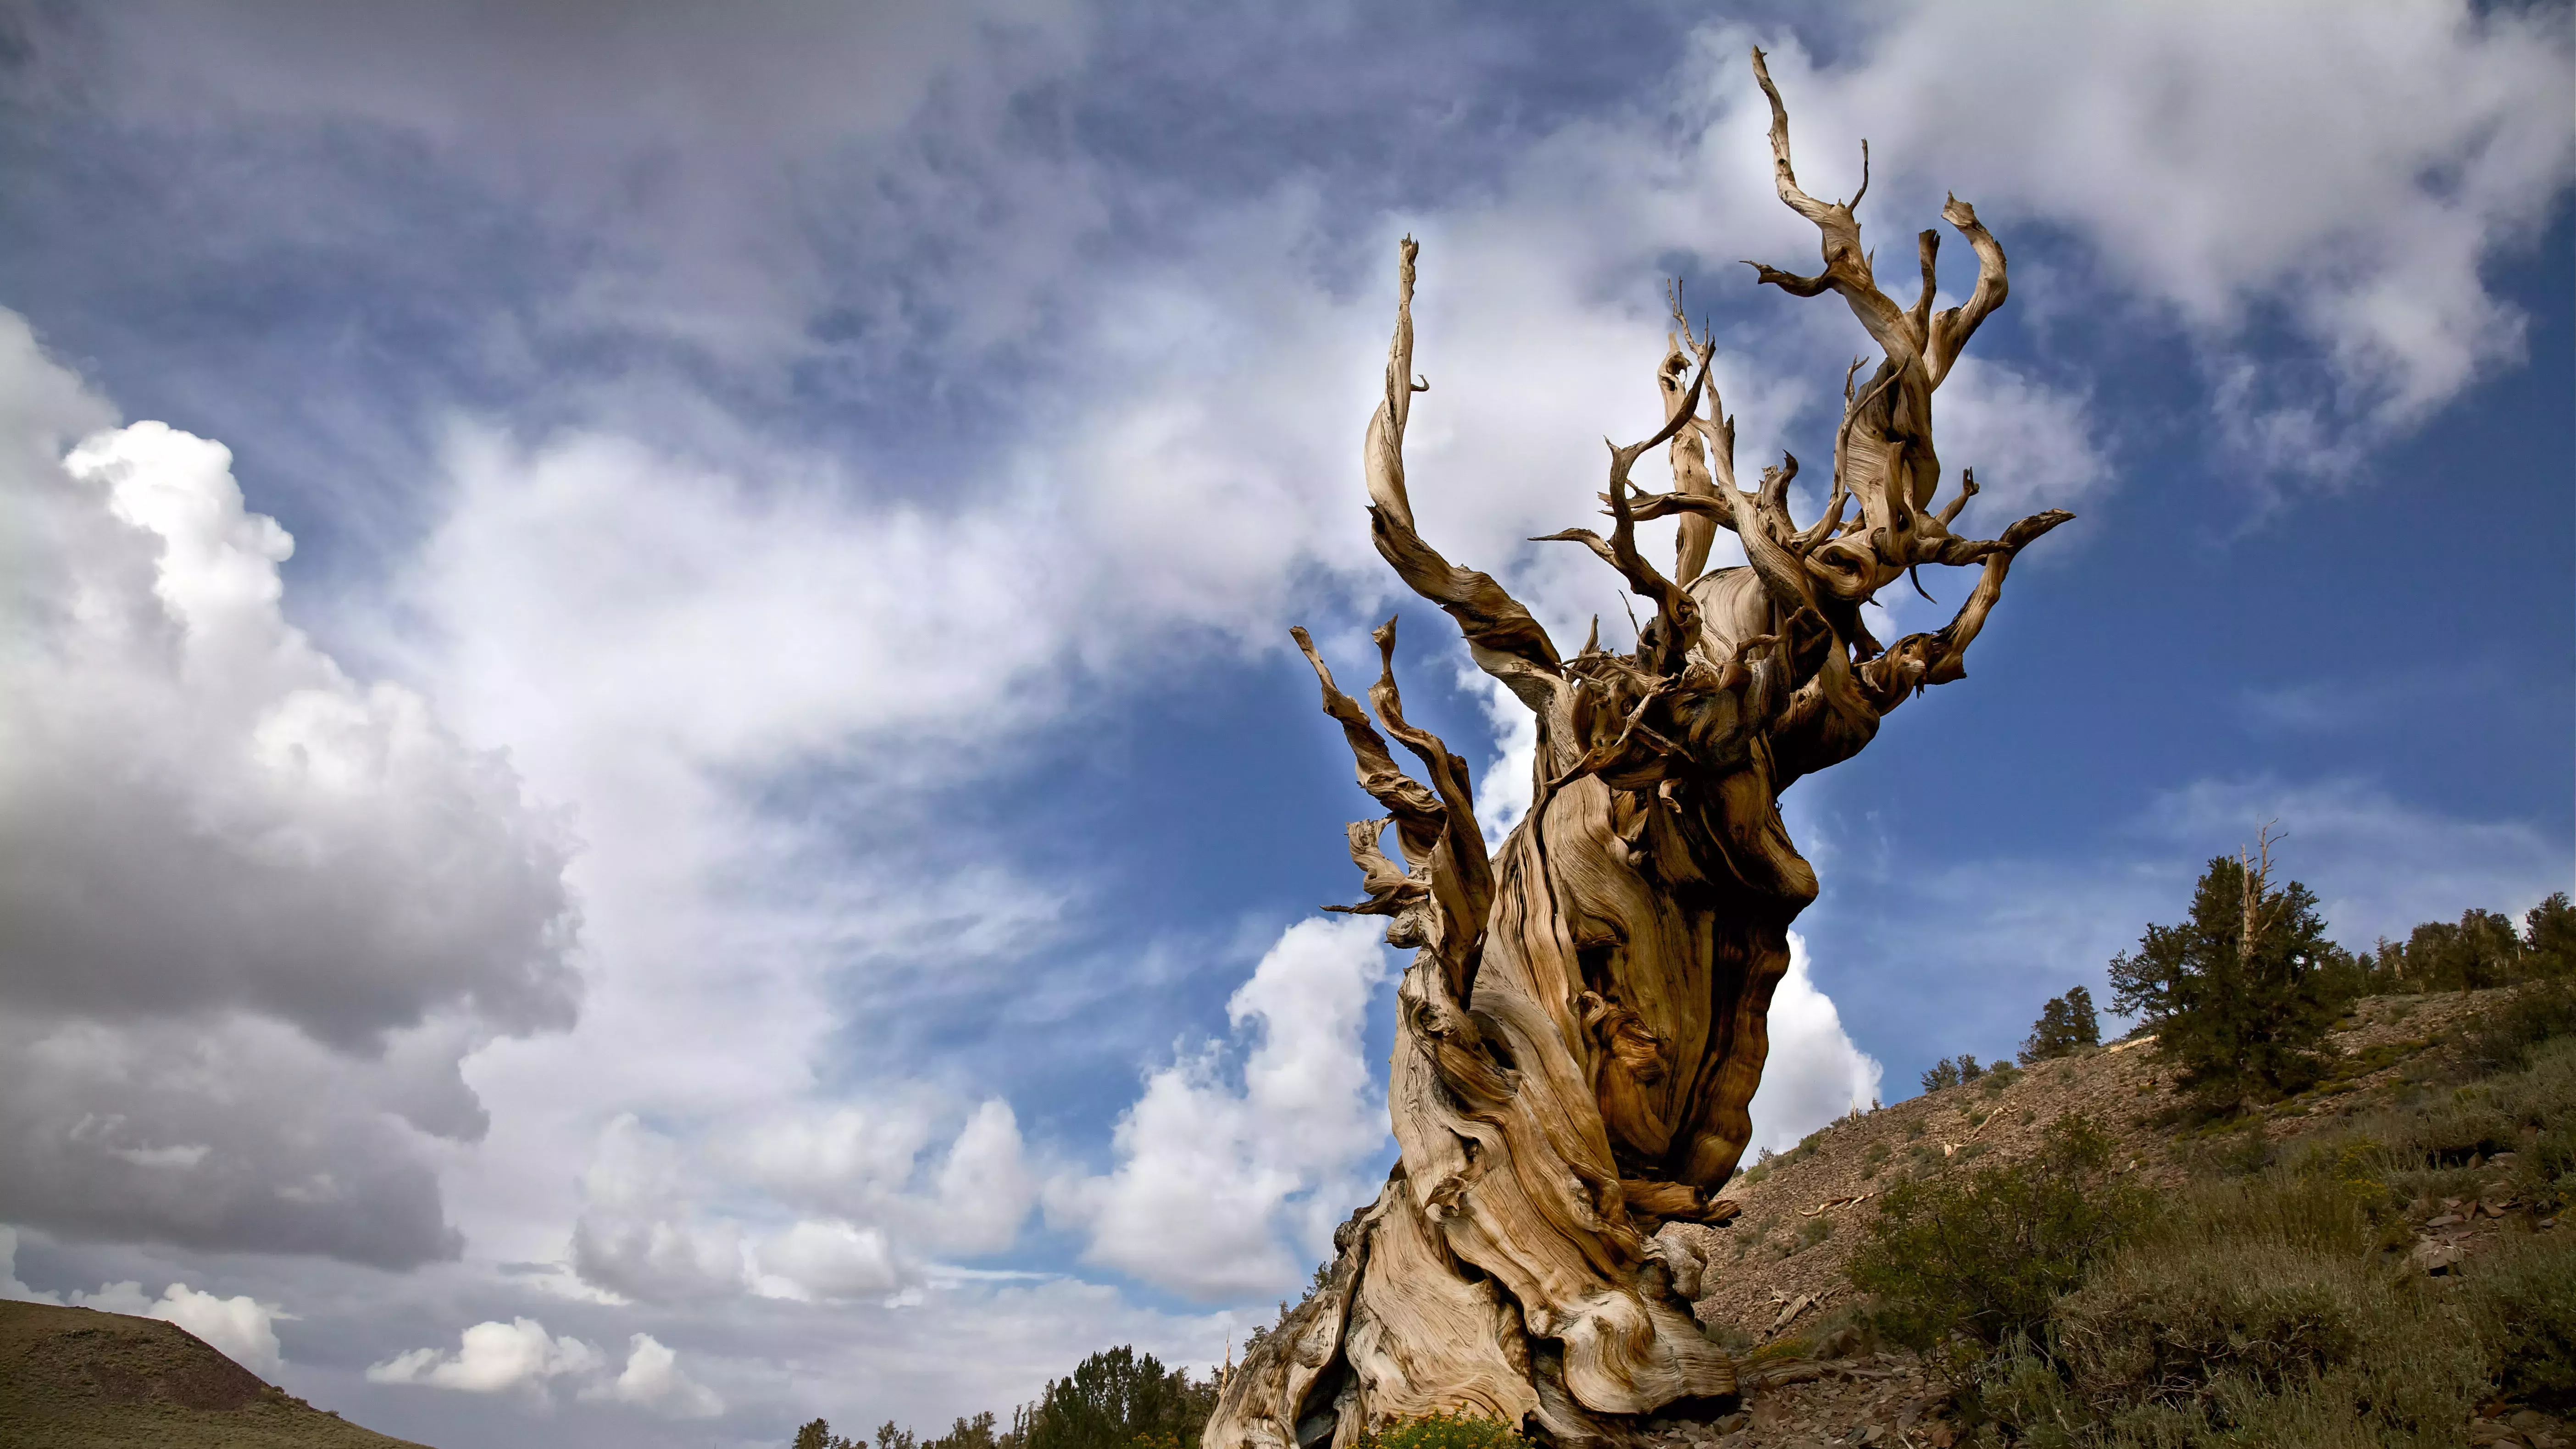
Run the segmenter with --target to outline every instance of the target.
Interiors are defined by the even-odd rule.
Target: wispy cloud
[[[1391,239],[1425,239],[1415,494],[1433,538],[1512,583],[1564,642],[1626,627],[1613,579],[1579,551],[1526,543],[1591,511],[1602,435],[1650,431],[1668,273],[1708,312],[1746,458],[1824,455],[1856,329],[1840,308],[1758,294],[1733,259],[1800,263],[1816,240],[1771,194],[1745,48],[1771,47],[1813,187],[1847,193],[1872,140],[1871,227],[1892,257],[1950,188],[1978,202],[2033,280],[1939,402],[1944,462],[1978,468],[1977,521],[2043,505],[2116,512],[2128,442],[2167,415],[2217,418],[2206,452],[2274,501],[2344,477],[2518,357],[2526,327],[2493,278],[2567,192],[2569,34],[2556,11],[1903,6],[1791,28],[1588,12],[1573,30],[1451,14],[1194,16],[1020,6],[669,16],[605,30],[587,6],[358,21],[329,6],[159,6],[38,16],[20,76],[43,121],[3,140],[29,285],[152,410],[234,444],[237,466],[172,433],[122,433],[79,495],[60,460],[114,411],[24,340],[0,349],[1,485],[73,498],[4,570],[21,635],[105,650],[50,695],[63,652],[1,654],[0,729],[45,726],[36,786],[158,844],[80,855],[99,930],[270,929],[228,968],[9,973],[0,1081],[0,1213],[118,1239],[410,1260],[468,1255],[397,1278],[302,1279],[342,1386],[406,1413],[552,1413],[566,1441],[657,1442],[661,1415],[711,1409],[750,1438],[820,1412],[944,1416],[1012,1401],[1105,1342],[1212,1359],[1237,1319],[1140,1307],[1163,1290],[1220,1302],[1293,1285],[1384,1161],[1367,1021],[1389,963],[1359,927],[1143,917],[1118,872],[1193,869],[1162,830],[1030,847],[1027,808],[1094,790],[1185,788],[1145,769],[1106,778],[1077,743],[1122,728],[1158,748],[1192,725],[1135,703],[1275,651],[1292,616],[1359,656],[1357,626],[1404,602],[1409,649],[1442,637],[1369,552],[1350,465],[1383,350]],[[1929,1028],[2007,1046],[2043,997],[2093,973],[2261,814],[2292,824],[2294,862],[2350,933],[2534,895],[2566,870],[2556,825],[2460,817],[2376,782],[2236,773],[2202,758],[2046,846],[2000,837],[1932,870],[1829,810],[1798,828],[1833,883],[1803,929],[1759,1120],[1775,1142],[1880,1091]],[[1142,1085],[1073,1111],[947,1049],[962,1021],[1005,1033],[1020,1058],[1104,1060]],[[2265,730],[2319,729],[2377,697],[2238,680],[2210,686]],[[1492,757],[1481,813],[1507,825],[1529,772],[1518,706],[1500,701],[1451,743]],[[2197,362],[2145,409],[2092,369],[2138,346]],[[184,509],[117,518],[112,468],[164,479]],[[189,673],[198,606],[220,609],[240,657]],[[259,909],[193,915],[213,881]],[[504,1392],[426,1394],[441,1374]],[[1947,614],[1898,600],[1898,628]]]

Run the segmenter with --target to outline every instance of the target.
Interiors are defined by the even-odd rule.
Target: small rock
[[[2444,1274],[2460,1262],[2463,1256],[2462,1250],[2454,1245],[2427,1240],[2419,1242],[2410,1258],[2418,1267],[2429,1274]]]
[[[2459,1225],[2467,1220],[2464,1216],[2455,1212],[2446,1212],[2427,1221],[2424,1226],[2428,1229],[2437,1229]]]

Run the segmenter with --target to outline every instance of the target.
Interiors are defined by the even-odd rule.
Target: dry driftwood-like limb
[[[1428,389],[1411,374],[1413,332],[1411,310],[1418,245],[1409,236],[1400,243],[1398,316],[1388,358],[1384,398],[1370,421],[1364,441],[1364,463],[1373,539],[1380,553],[1408,587],[1443,607],[1457,621],[1475,660],[1533,708],[1542,708],[1562,670],[1556,649],[1529,611],[1485,573],[1453,566],[1416,531],[1404,471],[1401,445],[1414,392]]]
[[[1357,779],[1386,814],[1349,828],[1365,899],[1332,909],[1390,917],[1388,941],[1417,953],[1401,984],[1388,1100],[1401,1159],[1380,1196],[1341,1227],[1325,1283],[1251,1352],[1206,1429],[1209,1449],[1346,1449],[1394,1417],[1461,1408],[1502,1419],[1550,1442],[1643,1445],[1649,1418],[1717,1409],[1739,1390],[1733,1363],[1702,1335],[1681,1294],[1722,1269],[1685,1240],[1740,1210],[1720,1196],[1752,1135],[1747,1109],[1767,1057],[1766,1009],[1788,965],[1787,927],[1817,892],[1777,810],[1781,789],[1866,747],[1886,713],[1929,686],[1957,679],[2018,552],[2069,517],[2045,511],[1983,541],[1950,532],[1976,482],[1936,509],[1931,400],[1970,335],[2006,294],[2004,254],[1964,202],[1943,209],[1977,254],[1980,277],[1967,303],[1936,314],[1936,236],[1919,237],[1922,291],[1905,307],[1878,289],[1850,202],[1820,203],[1796,183],[1785,108],[1757,51],[1780,198],[1819,229],[1825,270],[1811,278],[1760,266],[1759,280],[1802,296],[1841,295],[1884,354],[1867,379],[1848,374],[1826,508],[1803,526],[1791,515],[1794,456],[1740,488],[1708,338],[1694,333],[1674,292],[1675,333],[1656,372],[1665,426],[1645,442],[1611,448],[1602,500],[1612,526],[1549,535],[1586,546],[1654,609],[1631,652],[1560,655],[1527,610],[1487,575],[1452,565],[1421,538],[1406,485],[1402,443],[1414,396],[1411,307],[1418,248],[1404,241],[1385,389],[1363,449],[1373,537],[1397,575],[1456,619],[1475,657],[1536,714],[1534,804],[1489,856],[1464,761],[1406,719],[1393,668],[1394,621],[1377,630],[1381,669],[1364,705],[1341,690],[1309,636],[1295,631],[1354,756]],[[1948,625],[1882,646],[1861,626],[1860,606],[1926,565],[1976,568],[1979,576]],[[1670,577],[1640,552],[1635,526],[1667,516],[1682,521]],[[1639,491],[1634,465],[1669,443],[1672,492]],[[1746,565],[1705,568],[1717,528],[1738,536]],[[1423,766],[1422,780],[1397,765],[1390,736]],[[1816,1306],[1813,1298],[1784,1306],[1777,1328]],[[1378,843],[1393,823],[1401,864]]]

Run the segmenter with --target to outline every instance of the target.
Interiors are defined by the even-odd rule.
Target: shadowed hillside
[[[0,1301],[0,1444],[28,1449],[104,1449],[108,1446],[150,1446],[154,1449],[381,1449],[409,1444],[356,1426],[271,1386],[182,1328],[159,1320],[33,1303]]]

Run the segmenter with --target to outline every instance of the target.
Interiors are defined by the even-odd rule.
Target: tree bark
[[[1965,202],[1943,210],[1978,255],[1979,280],[1964,306],[1933,314],[1935,233],[1922,233],[1923,293],[1906,309],[1877,289],[1849,202],[1820,203],[1797,188],[1784,109],[1757,50],[1780,196],[1820,229],[1825,270],[1809,278],[1758,266],[1760,282],[1843,297],[1885,354],[1865,387],[1849,382],[1826,512],[1801,529],[1788,514],[1792,456],[1748,492],[1735,482],[1732,427],[1708,381],[1712,346],[1683,328],[1657,372],[1667,427],[1609,456],[1609,535],[1567,529],[1656,608],[1631,653],[1560,653],[1527,609],[1486,574],[1452,565],[1419,535],[1404,481],[1417,245],[1404,241],[1385,392],[1363,444],[1373,538],[1397,575],[1456,619],[1475,659],[1537,716],[1532,809],[1489,858],[1464,761],[1406,720],[1391,667],[1395,621],[1377,630],[1382,669],[1363,710],[1297,629],[1366,790],[1387,813],[1349,832],[1367,898],[1336,910],[1389,916],[1388,942],[1417,952],[1402,981],[1388,1099],[1401,1157],[1381,1195],[1340,1228],[1328,1281],[1255,1346],[1227,1384],[1205,1435],[1210,1449],[1343,1449],[1395,1418],[1465,1408],[1558,1443],[1638,1443],[1649,1417],[1715,1412],[1737,1391],[1733,1364],[1702,1332],[1681,1295],[1655,1233],[1670,1220],[1723,1221],[1733,1208],[1719,1196],[1752,1135],[1748,1111],[1768,1053],[1767,1007],[1788,963],[1787,928],[1818,891],[1777,810],[1783,788],[1866,747],[1883,716],[1928,685],[1954,681],[2019,549],[2071,515],[2042,512],[1983,542],[1949,532],[1975,482],[1936,512],[1930,400],[1971,333],[2005,296],[2005,256]],[[1950,625],[1882,647],[1860,624],[1860,604],[1924,563],[1979,567],[1979,579]],[[1668,579],[1636,550],[1637,522],[1683,517],[1677,576]],[[1629,474],[1642,455],[1669,442],[1675,485],[1666,495],[1639,491]],[[1749,563],[1701,573],[1715,528],[1736,533]],[[1423,765],[1427,785],[1395,764],[1389,735]],[[1402,864],[1381,852],[1391,822]]]

